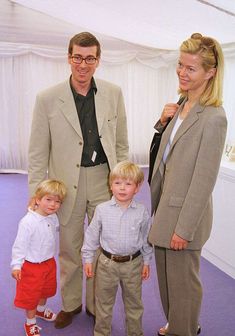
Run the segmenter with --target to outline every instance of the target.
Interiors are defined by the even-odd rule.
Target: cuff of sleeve
[[[94,259],[93,261],[93,258],[85,258],[87,259],[83,259],[84,264],[91,263],[93,263]]]

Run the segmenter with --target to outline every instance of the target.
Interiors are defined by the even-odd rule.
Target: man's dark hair
[[[75,45],[83,47],[88,47],[95,46],[97,47],[97,51],[96,56],[99,57],[100,57],[101,53],[101,49],[100,44],[96,37],[92,34],[88,32],[82,32],[78,34],[77,34],[71,38],[70,42],[69,43],[68,51],[69,55],[72,55],[73,50],[73,46]]]

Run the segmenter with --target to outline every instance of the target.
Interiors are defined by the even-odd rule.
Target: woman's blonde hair
[[[46,195],[51,195],[58,196],[61,202],[63,201],[67,193],[67,191],[64,183],[61,181],[56,180],[52,179],[48,179],[41,182],[36,189],[34,197],[40,199]]]
[[[137,165],[129,161],[121,161],[123,162],[119,162],[110,173],[109,178],[109,184],[111,185],[115,178],[129,179],[132,180],[136,185],[140,185],[144,180],[144,174],[140,167]]]
[[[208,83],[204,92],[200,98],[200,104],[203,105],[221,106],[222,102],[223,79],[224,71],[224,59],[222,50],[220,44],[214,39],[209,37],[203,36],[199,33],[193,33],[191,37],[182,43],[180,47],[180,51],[185,53],[192,54],[197,54],[201,56],[202,62],[202,66],[206,72],[215,67],[215,75],[209,79]],[[183,97],[187,97],[187,93],[179,88],[179,92]]]

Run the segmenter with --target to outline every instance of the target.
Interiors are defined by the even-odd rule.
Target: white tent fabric
[[[182,40],[186,39],[191,32],[199,31],[203,31],[204,35],[212,36],[219,40],[222,44],[234,42],[235,20],[235,4],[233,0],[202,1],[200,0],[147,0],[144,2],[141,0],[119,0],[118,2],[110,0],[61,0],[56,2],[53,0],[14,0],[13,2],[17,3],[70,23],[76,26],[78,25],[92,31],[133,43],[150,47],[161,49],[177,49]]]
[[[131,159],[140,164],[148,164],[148,150],[153,131],[153,125],[159,116],[164,103],[177,100],[177,80],[175,74],[175,65],[177,61],[178,51],[174,49],[193,32],[198,31],[216,38],[222,43],[226,59],[224,102],[230,124],[228,137],[233,138],[235,121],[235,96],[233,92],[235,73],[235,9],[229,1],[214,1],[210,1],[185,0],[168,0],[163,2],[156,0],[147,0],[144,5],[138,0],[119,1],[119,2],[100,0],[69,0],[56,2],[49,0],[22,0],[16,1],[0,0],[0,85],[1,92],[0,155],[0,172],[15,171],[27,171],[27,151],[33,105],[38,91],[65,79],[70,73],[66,58],[69,38],[76,33],[86,30],[93,32],[102,43],[102,61],[97,73],[99,77],[115,82],[123,88],[127,111]],[[204,9],[208,18],[213,17],[212,23],[207,20],[201,20]],[[185,19],[180,18],[179,13],[184,13]],[[194,17],[198,18],[191,27]],[[216,28],[215,21],[221,25]],[[191,13],[189,9],[189,2],[191,6]],[[168,9],[166,14],[164,5]],[[214,8],[223,5],[220,9]]]

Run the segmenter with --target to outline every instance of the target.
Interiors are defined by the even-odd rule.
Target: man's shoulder
[[[103,89],[119,91],[121,90],[120,86],[117,85],[113,83],[102,79],[96,78],[95,77],[95,81],[98,91],[99,89]]]
[[[69,81],[68,79],[64,81],[52,86],[48,87],[49,88],[44,89],[38,93],[38,96],[41,97],[45,97],[50,96],[50,97],[54,95],[58,96],[59,94],[64,92],[64,90],[70,88]]]

